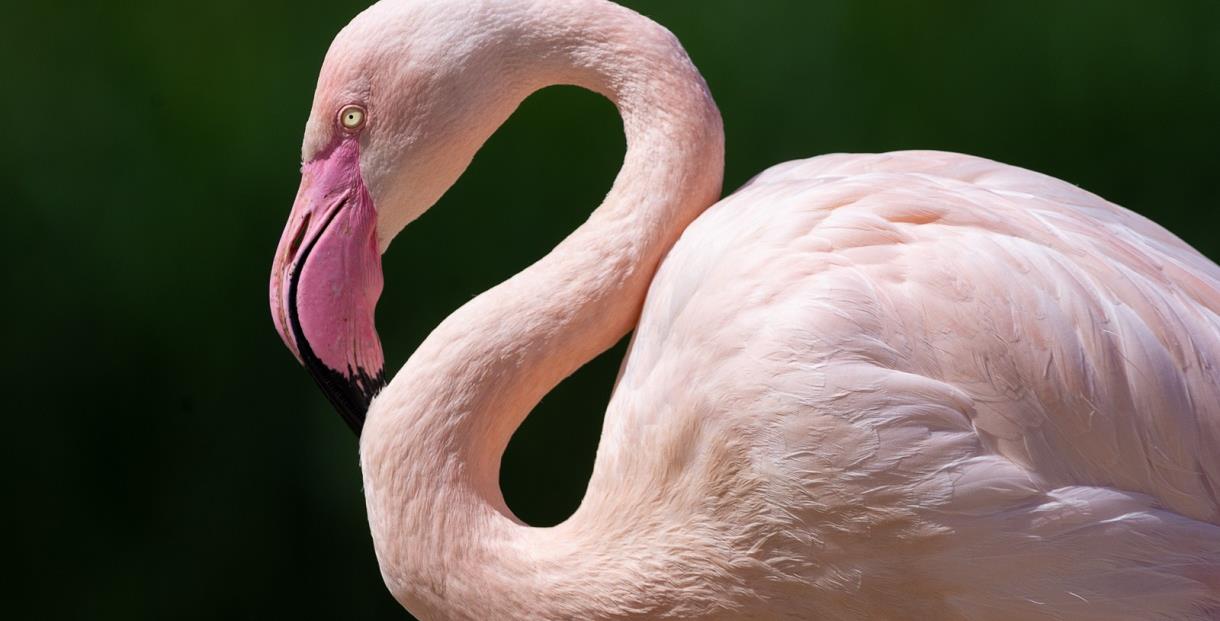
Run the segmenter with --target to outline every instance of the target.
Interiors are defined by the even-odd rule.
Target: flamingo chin
[[[342,135],[334,144],[302,167],[302,182],[274,260],[271,281],[271,311],[278,332],[355,433],[359,434],[370,401],[385,384],[383,354],[374,323],[375,308],[384,284],[376,236],[377,213],[360,173],[358,136]]]

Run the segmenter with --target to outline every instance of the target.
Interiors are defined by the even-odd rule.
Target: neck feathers
[[[531,91],[555,84],[576,84],[607,96],[622,113],[628,148],[625,162],[607,198],[588,220],[542,260],[460,308],[428,337],[370,409],[360,450],[371,529],[383,575],[396,598],[415,613],[455,619],[547,618],[540,609],[576,604],[551,595],[591,589],[639,591],[624,584],[597,584],[631,579],[632,569],[605,565],[641,561],[615,557],[613,541],[600,540],[601,568],[586,567],[591,553],[573,537],[580,527],[569,522],[554,529],[533,529],[514,519],[497,486],[500,460],[509,438],[536,403],[562,379],[622,338],[634,325],[656,266],[684,228],[720,196],[724,139],[719,114],[705,84],[676,39],[663,28],[636,13],[603,0],[510,0],[484,3],[485,19],[494,25],[499,11],[511,25],[498,53],[521,88],[513,107]],[[626,618],[588,610],[578,618]],[[556,608],[556,615],[571,617],[573,610]],[[489,111],[499,123],[504,111]]]

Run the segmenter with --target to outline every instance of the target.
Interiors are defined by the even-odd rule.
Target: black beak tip
[[[348,374],[340,373],[323,364],[315,358],[307,361],[306,365],[318,385],[356,436],[360,437],[367,411],[372,400],[386,384],[382,368],[371,373],[362,368],[350,369]]]

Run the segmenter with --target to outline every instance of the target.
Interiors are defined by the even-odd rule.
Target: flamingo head
[[[396,233],[426,210],[453,184],[498,122],[470,114],[506,97],[500,81],[488,77],[497,62],[480,36],[452,31],[453,13],[463,11],[461,2],[380,2],[362,13],[337,36],[323,63],[302,148],[302,180],[276,253],[270,281],[270,303],[274,323],[285,344],[306,368],[354,432],[359,434],[370,402],[385,383],[383,354],[374,323],[374,312],[383,284],[380,256]]]

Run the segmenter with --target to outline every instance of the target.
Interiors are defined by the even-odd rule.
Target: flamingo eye
[[[349,105],[343,107],[340,111],[339,116],[339,120],[344,129],[351,131],[359,129],[364,123],[366,114],[364,109],[360,106],[356,105]]]

